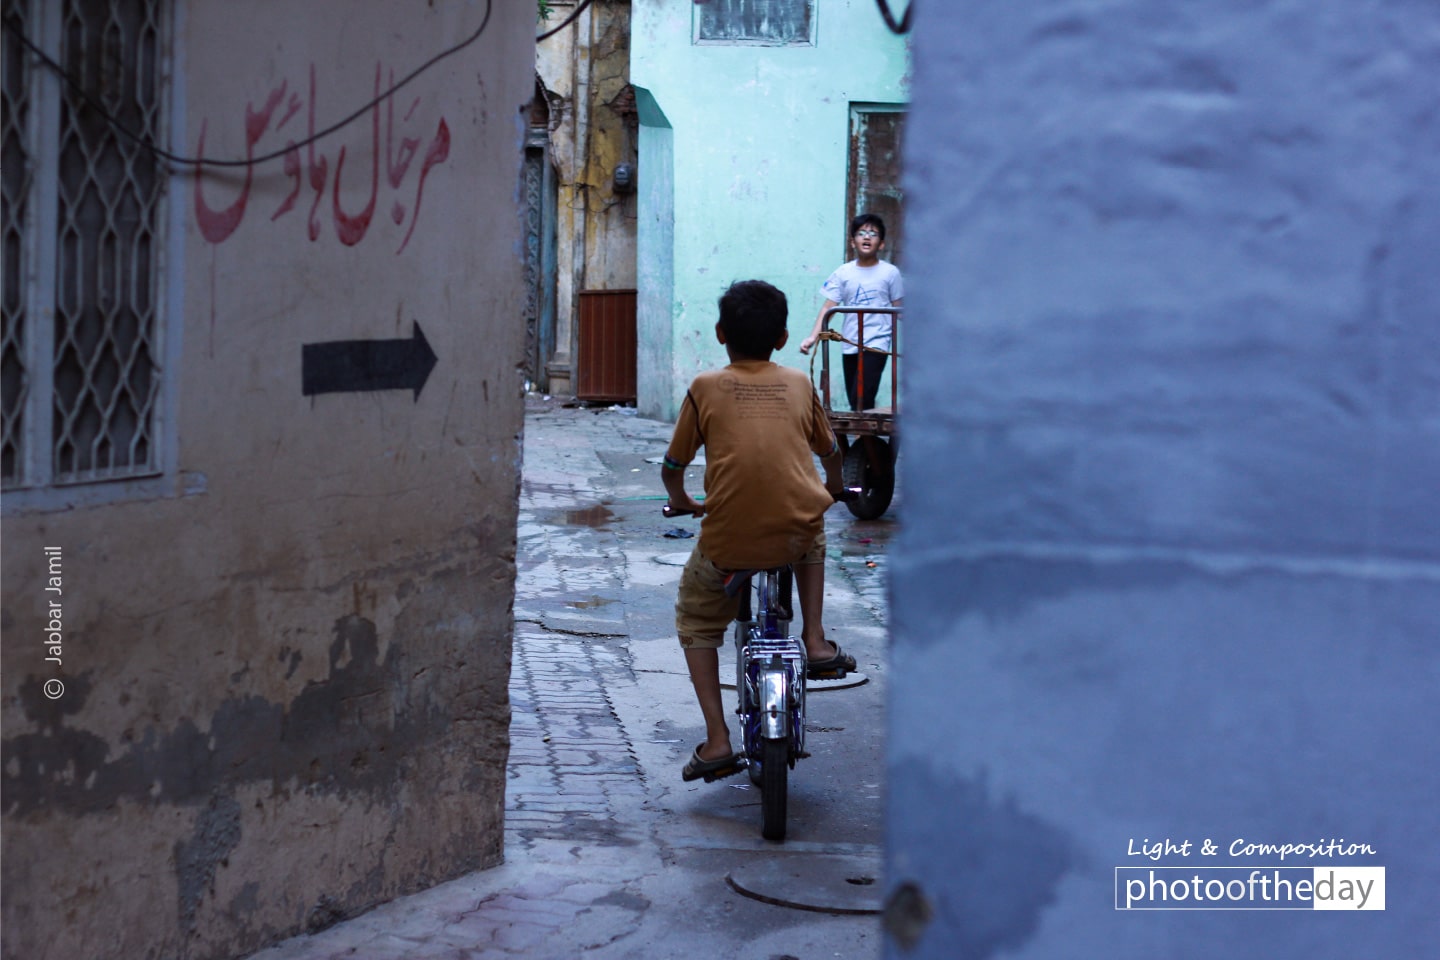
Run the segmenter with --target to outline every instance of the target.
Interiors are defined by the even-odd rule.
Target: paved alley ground
[[[743,774],[712,784],[682,782],[679,770],[704,732],[673,629],[674,586],[694,541],[674,534],[697,532],[696,521],[665,519],[658,466],[671,426],[637,417],[632,409],[570,407],[532,397],[527,412],[518,542],[505,864],[393,902],[312,936],[298,937],[255,955],[253,960],[420,960],[516,956],[535,958],[747,958],[877,958],[881,951],[878,905],[882,844],[886,619],[885,556],[895,514],[862,524],[839,505],[826,518],[830,548],[825,619],[830,635],[856,656],[868,683],[811,693],[807,737],[812,756],[791,771],[789,835],[782,846],[761,839],[759,795]],[[734,663],[728,641],[721,674]],[[702,489],[697,469],[689,487]]]

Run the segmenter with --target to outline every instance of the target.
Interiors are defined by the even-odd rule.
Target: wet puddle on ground
[[[567,525],[580,525],[595,528],[602,528],[617,518],[607,505],[601,504],[592,507],[565,511],[563,523]]]
[[[619,602],[618,600],[593,596],[587,599],[575,601],[569,601],[566,605],[573,608],[586,609],[591,609]]]

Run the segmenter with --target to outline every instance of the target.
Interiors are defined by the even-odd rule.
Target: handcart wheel
[[[891,447],[883,438],[866,436],[851,443],[845,453],[842,468],[842,474],[845,486],[859,489],[859,496],[845,504],[856,518],[863,520],[874,520],[883,515],[890,505],[894,490],[894,471]]]

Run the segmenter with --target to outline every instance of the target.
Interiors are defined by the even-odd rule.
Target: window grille
[[[814,0],[710,0],[695,4],[694,44],[765,45],[769,46],[814,45]]]
[[[161,386],[161,250],[166,178],[162,161],[133,140],[118,133],[99,110],[22,47],[7,28],[4,52],[4,294],[3,483],[9,489],[139,477],[159,472],[157,417]],[[53,57],[89,99],[146,142],[165,143],[162,100],[165,66],[164,0],[64,0],[61,4],[4,0],[4,16]]]
[[[3,32],[3,83],[3,117],[0,136],[3,140],[3,162],[0,168],[5,213],[3,219],[3,317],[0,327],[0,408],[0,425],[4,426],[0,444],[0,477],[7,488],[16,482],[25,452],[22,414],[29,394],[25,360],[26,305],[23,281],[27,267],[23,229],[27,220],[31,165],[25,134],[30,119],[30,86],[25,54],[13,29],[30,31],[24,4],[5,0],[3,7],[4,20],[11,28]]]

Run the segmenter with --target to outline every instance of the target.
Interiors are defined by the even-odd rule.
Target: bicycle
[[[805,749],[806,681],[809,668],[808,656],[802,639],[789,633],[793,612],[793,568],[788,564],[772,568],[734,572],[726,584],[726,594],[740,597],[740,608],[733,627],[736,655],[737,712],[741,729],[741,749],[751,781],[761,791],[762,835],[766,840],[783,843],[787,830],[788,804],[788,775],[799,760],[811,756]],[[674,509],[668,502],[662,510],[667,518],[691,514]],[[847,670],[840,666],[823,679],[844,679]],[[848,488],[836,500],[841,502],[859,495],[856,489]]]

